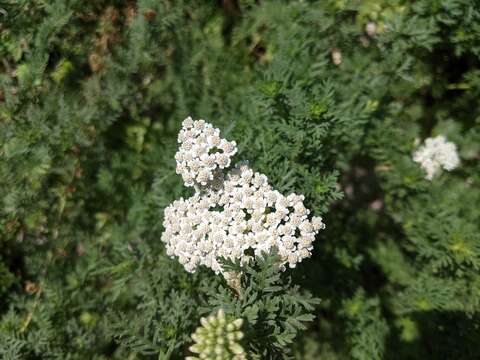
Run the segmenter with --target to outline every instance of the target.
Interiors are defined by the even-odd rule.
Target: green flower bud
[[[201,326],[197,328],[194,334],[192,334],[192,339],[195,343],[189,349],[192,353],[197,354],[197,357],[187,357],[187,360],[207,359],[210,360],[246,360],[245,351],[239,342],[243,337],[243,333],[240,329],[243,324],[243,319],[232,319],[227,317],[222,308],[217,313],[206,318],[200,318]]]

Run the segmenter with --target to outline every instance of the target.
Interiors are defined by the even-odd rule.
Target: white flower
[[[365,30],[370,37],[374,37],[376,35],[377,31],[377,26],[375,22],[368,22],[365,27]]]
[[[311,254],[312,244],[318,231],[325,228],[321,217],[308,218],[309,210],[303,205],[304,195],[291,194],[286,197],[271,187],[266,176],[255,172],[245,163],[238,164],[232,169],[224,173],[217,168],[212,172],[212,165],[201,158],[193,159],[200,162],[198,169],[193,161],[180,164],[180,169],[185,169],[184,179],[187,186],[194,181],[196,185],[202,185],[191,198],[175,200],[165,209],[164,222],[165,231],[161,238],[165,245],[168,256],[176,256],[187,271],[194,272],[199,265],[205,265],[219,274],[222,270],[217,258],[224,257],[234,260],[239,259],[243,264],[251,259],[251,250],[256,255],[269,251],[276,246],[282,259],[282,265],[288,264],[292,268]],[[200,137],[185,137],[184,134],[192,129],[205,132],[207,137],[218,131],[206,122],[197,122],[187,118],[178,141],[185,144],[188,138],[196,140]],[[235,143],[222,140],[224,153],[230,158],[236,151]],[[210,145],[197,142],[191,146],[208,148]],[[177,153],[177,161],[186,158]]]
[[[455,144],[451,142],[447,142],[444,136],[441,135],[434,138],[427,138],[424,145],[419,148],[413,155],[413,161],[420,163],[421,167],[426,171],[426,179],[430,180],[443,168],[444,170],[451,171],[459,165],[460,161],[457,151],[457,148]]]
[[[220,130],[215,128],[210,124],[202,120],[193,120],[190,116],[183,121],[181,129],[178,136],[178,141],[181,145],[175,156],[177,163],[176,172],[181,175],[186,186],[206,186],[208,182],[213,181],[216,174],[215,170],[218,168],[222,169],[230,166],[230,159],[237,151],[236,144],[234,141],[230,142],[220,138]]]
[[[341,65],[342,61],[342,54],[340,50],[336,48],[332,49],[331,55],[333,63],[338,66]]]

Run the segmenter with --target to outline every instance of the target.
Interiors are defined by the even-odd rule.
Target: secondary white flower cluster
[[[231,158],[237,151],[237,149],[235,141],[230,142],[220,137],[220,130],[207,123],[203,120],[198,120],[194,121],[190,116],[183,121],[181,129],[178,136],[178,141],[181,145],[179,150],[175,156],[177,163],[176,172],[183,177],[185,185],[190,187],[196,185],[206,186],[208,182],[213,180],[217,169],[223,169],[229,167],[231,162]]]
[[[201,318],[201,326],[197,328],[192,337],[195,343],[188,349],[199,356],[189,356],[185,360],[198,360],[202,359],[215,360],[247,360],[245,352],[239,341],[244,337],[241,327],[243,323],[243,319],[228,319],[221,308],[216,315],[212,315],[207,318]]]
[[[426,171],[426,179],[431,180],[442,168],[448,171],[452,170],[458,166],[460,162],[456,145],[452,142],[447,142],[444,136],[441,135],[433,138],[427,138],[424,145],[422,146],[414,153],[413,158],[414,161],[420,163],[421,167]]]
[[[193,196],[187,199],[176,200],[165,209],[164,218],[165,231],[162,235],[162,240],[166,245],[166,251],[169,256],[176,256],[187,271],[194,272],[199,265],[205,265],[219,274],[222,270],[217,258],[222,257],[234,260],[238,259],[244,264],[254,255],[259,255],[263,252],[269,252],[273,247],[277,248],[282,259],[282,265],[288,264],[292,268],[311,254],[316,234],[325,227],[321,217],[308,218],[310,212],[303,204],[304,196],[295,194],[285,196],[271,187],[265,175],[255,172],[244,163],[237,165],[226,173],[218,171],[206,187],[199,188]]]

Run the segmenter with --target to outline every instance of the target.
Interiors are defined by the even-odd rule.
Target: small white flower
[[[177,173],[181,175],[186,186],[206,186],[208,182],[214,180],[215,170],[218,168],[222,169],[230,165],[230,158],[237,152],[236,143],[225,140],[220,138],[220,130],[215,128],[210,124],[202,120],[193,120],[190,116],[183,121],[181,129],[178,136],[178,141],[181,145],[175,157],[177,164]]]
[[[377,31],[377,26],[375,22],[368,22],[365,27],[365,30],[370,37],[374,37],[376,35]]]
[[[336,48],[334,48],[333,50],[332,48],[331,54],[332,60],[334,64],[338,66],[341,65],[342,61],[342,54],[340,50]]]
[[[442,168],[447,171],[451,171],[459,165],[460,161],[457,151],[456,145],[452,142],[447,142],[444,136],[441,135],[434,138],[427,138],[424,145],[419,148],[413,155],[413,160],[421,165],[421,166],[426,172],[426,179],[431,180]]]

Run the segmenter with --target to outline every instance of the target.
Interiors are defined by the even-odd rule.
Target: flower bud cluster
[[[164,232],[161,239],[166,245],[166,253],[173,258],[175,255],[188,272],[194,272],[199,265],[207,266],[217,273],[223,272],[217,260],[221,257],[245,263],[253,257],[277,248],[282,261],[282,266],[288,264],[292,269],[300,262],[311,255],[316,234],[325,227],[321,217],[309,218],[310,211],[303,205],[304,195],[292,194],[285,196],[271,187],[266,176],[254,171],[243,162],[227,172],[218,171],[204,187],[196,187],[196,193],[188,199],[180,198],[169,205],[164,212]],[[184,123],[184,127],[192,127],[196,122],[190,122],[188,118]],[[204,123],[202,129],[212,127]]]
[[[243,323],[242,319],[231,320],[226,317],[224,312],[221,308],[216,315],[212,315],[207,318],[201,318],[201,326],[197,328],[192,337],[195,343],[188,349],[193,353],[198,354],[198,356],[189,356],[185,360],[198,360],[202,359],[215,360],[247,360],[245,352],[239,341],[244,337],[241,328]]]
[[[426,179],[431,180],[442,168],[448,171],[452,170],[459,165],[460,161],[457,151],[457,148],[455,144],[451,142],[447,142],[444,136],[441,135],[434,138],[427,138],[424,145],[422,146],[414,153],[413,158],[414,161],[420,163],[421,167],[426,171]]]
[[[185,185],[190,187],[195,185],[206,186],[208,182],[213,180],[217,169],[224,169],[230,166],[231,158],[237,151],[237,149],[235,141],[230,142],[220,137],[220,130],[207,123],[203,120],[198,120],[194,121],[190,116],[183,121],[181,129],[178,136],[178,141],[181,145],[179,150],[175,156],[177,163],[176,172],[183,177]]]

